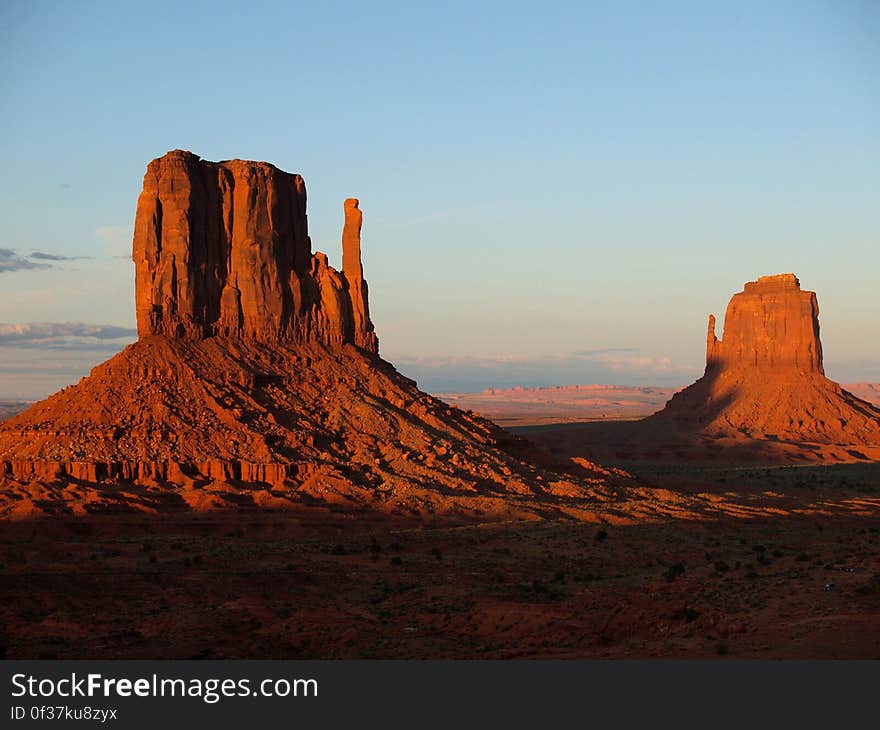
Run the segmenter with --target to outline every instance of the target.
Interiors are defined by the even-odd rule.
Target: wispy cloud
[[[604,356],[611,354],[624,353],[631,353],[636,352],[636,348],[600,348],[602,349],[583,350],[570,353],[574,356],[588,358]]]
[[[67,323],[43,323],[0,323],[0,347],[6,346],[53,349],[110,349],[120,346],[118,341],[133,339],[136,335],[135,329],[118,326],[71,322]]]
[[[421,387],[434,392],[477,391],[488,387],[539,386],[599,383],[623,385],[684,385],[699,375],[698,368],[683,366],[666,356],[643,353],[633,348],[606,348],[556,355],[533,356],[515,355],[503,355],[492,357],[422,357],[404,356],[390,357],[402,373],[417,380]]]
[[[17,249],[0,248],[0,272],[10,272],[26,270],[47,269],[56,268],[54,264],[92,258],[85,256],[69,256],[36,250],[29,253],[20,253]]]
[[[33,253],[28,254],[29,258],[44,261],[59,262],[81,260],[91,258],[86,256],[67,256],[61,255],[38,251],[31,252]]]
[[[15,249],[0,248],[0,273],[5,273],[25,270],[44,269],[51,268],[50,265],[39,261],[34,261],[27,257],[20,254]]]
[[[136,338],[136,329],[121,326],[78,322],[37,322],[33,323],[0,323],[0,399],[40,398],[87,375],[94,366],[120,350]]]

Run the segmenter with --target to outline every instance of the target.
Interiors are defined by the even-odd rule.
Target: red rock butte
[[[718,340],[715,333],[715,316],[710,314],[707,341],[707,371],[738,371],[755,374],[759,372],[788,377],[814,373],[824,375],[821,344],[819,339],[818,306],[815,292],[801,290],[799,281],[792,273],[760,277],[757,281],[745,283],[744,291],[733,296],[726,311],[723,340]]]
[[[15,517],[35,513],[128,510],[206,509],[244,504],[280,507],[307,500],[421,514],[439,512],[516,512],[515,500],[524,498],[530,515],[540,499],[556,500],[555,494],[592,501],[609,472],[584,466],[573,479],[525,463],[516,454],[528,447],[489,421],[426,395],[379,356],[361,261],[362,214],[357,199],[345,199],[341,272],[330,267],[325,253],[311,252],[303,178],[259,161],[208,162],[179,149],[149,163],[137,207],[133,247],[139,340],[80,380],[0,425],[0,516]]]
[[[649,419],[652,423],[669,422],[686,431],[696,430],[709,435],[830,443],[875,445],[880,443],[880,409],[846,391],[825,376],[819,330],[819,309],[815,292],[801,290],[798,278],[792,274],[781,274],[746,283],[743,291],[732,296],[726,311],[722,340],[716,337],[714,315],[709,317],[705,374],[697,382],[673,396],[664,409]]]
[[[305,184],[301,176],[284,172],[269,163],[235,160],[216,163],[204,161],[190,152],[175,150],[149,164],[137,208],[132,256],[136,267],[136,307],[139,336],[158,335],[198,338],[219,335],[265,341],[319,342],[333,347],[348,342],[375,353],[379,347],[370,318],[360,252],[361,213],[356,198],[344,201],[343,271],[331,269],[324,253],[312,253],[307,221]]]

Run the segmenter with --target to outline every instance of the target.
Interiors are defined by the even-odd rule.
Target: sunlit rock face
[[[262,341],[315,342],[330,346],[352,343],[375,354],[379,345],[368,313],[367,292],[360,257],[361,212],[355,199],[344,201],[343,271],[330,267],[324,254],[312,253],[307,221],[305,184],[301,176],[285,172],[268,163],[239,160],[209,163],[190,152],[175,150],[149,163],[137,207],[133,247],[136,276],[136,307],[139,336],[158,335],[181,338],[201,338],[217,335]]]
[[[843,389],[824,375],[822,347],[819,336],[819,310],[816,293],[802,290],[796,276],[789,273],[763,277],[745,284],[743,291],[733,295],[726,310],[723,338],[717,339],[715,316],[709,316],[705,374],[697,382],[676,394],[661,412],[650,418],[651,422],[666,422],[681,429],[716,436],[735,436],[830,443],[872,445],[880,443],[880,410]]]
[[[707,370],[752,370],[768,373],[816,373],[824,375],[818,320],[819,311],[816,293],[802,290],[798,280],[792,273],[761,277],[756,281],[746,283],[743,291],[732,296],[726,311],[723,338],[719,341],[715,335],[715,317],[710,314],[707,344]]]

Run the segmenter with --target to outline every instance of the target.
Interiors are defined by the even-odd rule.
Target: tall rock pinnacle
[[[349,296],[352,306],[354,343],[362,348],[371,351],[378,351],[378,343],[369,314],[367,282],[364,280],[361,256],[361,241],[360,237],[363,217],[357,198],[348,198],[344,203],[345,220],[342,237],[343,259],[343,274],[347,283]]]
[[[352,264],[352,281],[328,265],[325,254],[312,254],[307,221],[305,184],[301,176],[287,173],[267,163],[238,160],[214,163],[177,149],[149,163],[137,207],[133,247],[136,276],[136,306],[139,336],[158,334],[178,338],[197,339],[217,335],[265,341],[317,342],[334,347],[348,342],[375,353],[379,347],[369,318],[357,236],[357,268]]]

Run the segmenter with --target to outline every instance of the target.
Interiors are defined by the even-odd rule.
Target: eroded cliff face
[[[175,150],[149,163],[137,207],[132,254],[136,270],[136,308],[139,336],[159,335],[197,339],[216,335],[262,341],[316,342],[336,348],[348,342],[375,353],[379,347],[369,315],[360,254],[360,211],[354,198],[345,202],[344,265],[341,273],[330,267],[324,254],[312,252],[308,230],[305,183],[300,175],[283,172],[271,164],[239,160],[211,163],[191,153]]]
[[[723,339],[718,340],[715,335],[715,317],[710,314],[707,344],[707,371],[736,370],[769,373],[816,373],[824,375],[818,320],[819,309],[815,292],[801,290],[799,281],[793,273],[761,277],[756,281],[746,283],[743,291],[732,296],[726,312]]]

